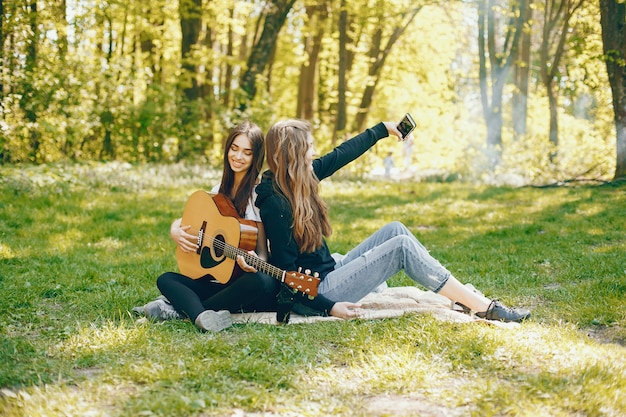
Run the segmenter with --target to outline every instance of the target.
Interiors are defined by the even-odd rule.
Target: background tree
[[[25,60],[23,77],[20,84],[20,108],[25,114],[27,123],[31,126],[36,126],[40,108],[36,92],[34,87],[36,83],[37,75],[37,54],[39,34],[37,0],[29,0],[26,5],[26,11],[25,15],[27,23],[26,28],[27,31]],[[39,147],[40,149],[40,139],[38,129],[30,128],[28,137],[29,141],[31,158],[36,162],[40,160]]]
[[[2,114],[4,114],[3,104],[4,102],[4,86],[3,79],[4,81],[5,56],[4,52],[5,30],[5,20],[4,5],[3,0],[0,0],[0,105],[2,110]],[[7,162],[10,158],[7,152],[5,140],[4,135],[0,135],[0,163]]]
[[[0,0],[0,46],[4,45],[4,24],[5,18],[3,0]],[[0,68],[4,68],[4,48],[0,47]],[[0,99],[4,98],[3,87],[3,82],[2,84],[3,77],[0,76]]]
[[[620,179],[626,177],[626,63],[626,5],[622,2],[615,0],[600,0],[601,19],[604,54],[613,99],[614,119],[616,134],[616,163],[614,179]]]
[[[524,183],[587,173],[604,178],[615,169],[614,124],[607,75],[601,61],[600,16],[596,2],[583,2],[575,14],[559,65],[557,113],[568,134],[559,136],[559,161],[549,161],[549,99],[539,74],[542,13],[530,19],[530,1],[483,0],[481,62],[476,60],[479,48],[475,15],[477,2],[426,0],[417,3],[406,0],[308,0],[292,1],[196,0],[144,2],[41,0],[22,2],[2,2],[0,97],[2,113],[0,120],[1,160],[6,163],[82,160],[169,161],[192,159],[217,163],[226,131],[242,118],[251,118],[265,127],[283,117],[305,117],[314,123],[320,152],[372,122],[411,112],[418,119],[419,151],[412,155],[415,169],[481,180],[497,178],[502,173],[519,175]],[[357,173],[365,173],[381,164],[378,152],[402,152],[400,145],[384,142],[355,166]],[[501,153],[497,170],[486,171],[485,135]],[[486,122],[484,111],[499,118],[497,130]],[[541,10],[548,0],[533,0],[531,10]],[[515,36],[521,32],[518,49],[514,52]]]
[[[513,70],[514,70],[513,79],[515,87],[512,98],[512,115],[513,127],[516,138],[526,134],[527,130],[527,119],[529,88],[529,82],[531,66],[531,48],[533,21],[532,17],[533,7],[533,0],[527,0],[520,10],[520,16],[523,26],[517,58],[515,60]]]
[[[319,4],[306,6],[306,19],[305,30],[303,34],[303,47],[304,55],[299,77],[297,102],[296,117],[308,120],[312,120],[315,115],[315,109],[319,61],[323,38],[326,31],[326,23],[328,19],[329,11],[329,5],[324,1]]]
[[[506,4],[499,4],[494,0],[479,0],[478,5],[478,28],[479,74],[480,88],[484,118],[487,129],[487,146],[492,158],[491,162],[493,166],[500,161],[500,150],[502,143],[502,134],[503,118],[502,114],[503,98],[503,91],[508,75],[518,51],[524,23],[523,19],[526,15],[519,10],[525,10],[525,0],[512,0]],[[497,43],[499,26],[503,26],[505,35],[499,49]],[[506,11],[500,16],[496,15],[497,10]]]
[[[182,88],[188,100],[192,102],[200,97],[195,60],[193,57],[193,48],[198,46],[202,24],[202,0],[179,0],[179,6],[181,33],[181,55],[183,71]]]
[[[338,69],[337,74],[338,78],[337,87],[337,110],[335,128],[333,135],[333,144],[340,133],[345,132],[347,125],[347,105],[346,101],[347,83],[347,77],[351,63],[351,57],[348,50],[349,36],[349,22],[347,4],[345,0],[340,1],[338,32],[339,30],[338,41],[339,54],[338,61]]]
[[[549,140],[554,145],[555,153],[558,148],[558,82],[563,71],[561,67],[567,39],[571,36],[570,23],[573,16],[582,5],[584,0],[547,0],[544,5],[542,38],[540,49],[540,71],[541,79],[546,89],[548,98],[550,119],[549,130]]]
[[[353,132],[361,131],[364,127],[369,111],[382,71],[394,45],[407,29],[422,7],[413,7],[407,10],[388,10],[380,3],[373,9],[376,13],[373,17],[375,30],[370,39],[370,44],[368,56],[370,61],[367,80],[353,125]],[[386,38],[384,35],[383,28],[390,27],[391,32]],[[389,25],[389,21],[394,23]]]
[[[287,15],[295,2],[295,0],[272,0],[265,11],[264,9],[265,14],[262,35],[253,46],[248,61],[247,69],[242,77],[241,85],[243,90],[246,94],[248,100],[253,100],[257,91],[256,81],[257,77],[261,76],[269,63],[275,46],[278,35],[286,19]]]

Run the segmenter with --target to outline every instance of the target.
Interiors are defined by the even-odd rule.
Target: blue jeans
[[[330,272],[320,284],[318,292],[331,300],[338,302],[342,301],[357,302],[393,275],[402,270],[414,281],[429,290],[437,292],[443,287],[451,275],[449,271],[443,267],[401,222],[391,222],[377,231],[345,255],[336,265],[334,270]]]

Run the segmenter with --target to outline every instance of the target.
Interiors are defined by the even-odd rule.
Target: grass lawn
[[[0,166],[0,415],[5,416],[408,416],[626,416],[626,185],[615,185],[550,188],[498,188],[455,183],[399,183],[338,180],[323,183],[323,194],[331,206],[334,235],[328,240],[332,251],[345,252],[388,221],[401,219],[454,275],[507,304],[531,307],[534,317],[521,325],[506,329],[477,323],[445,323],[427,315],[406,315],[400,318],[278,326],[241,323],[217,334],[200,333],[189,321],[149,322],[132,314],[129,310],[159,296],[154,280],[162,272],[176,269],[173,243],[169,238],[169,224],[180,215],[186,199],[194,190],[214,186],[220,173],[193,166],[95,164],[28,167]],[[391,286],[414,285],[402,272],[391,279]]]

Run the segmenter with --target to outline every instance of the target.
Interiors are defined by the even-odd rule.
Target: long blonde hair
[[[327,205],[319,195],[319,180],[315,175],[306,156],[310,146],[308,140],[311,135],[311,125],[306,121],[294,119],[290,119],[274,124],[266,134],[266,151],[268,167],[274,174],[274,184],[285,197],[289,203],[293,213],[293,233],[301,253],[311,252],[320,247],[324,236],[329,237],[332,233],[332,228],[330,224]]]

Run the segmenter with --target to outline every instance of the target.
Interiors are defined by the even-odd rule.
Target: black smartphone
[[[415,129],[416,125],[415,121],[409,113],[407,113],[397,126],[398,131],[402,134],[402,139],[404,140],[408,134],[409,134]]]

